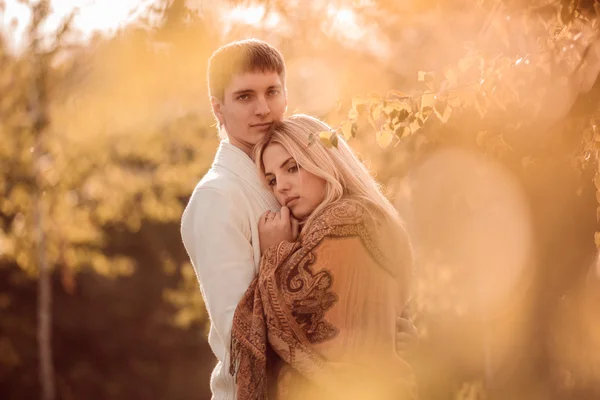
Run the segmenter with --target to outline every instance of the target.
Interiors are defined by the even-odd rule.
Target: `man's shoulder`
[[[220,168],[216,168],[213,166],[202,178],[195,187],[192,197],[199,195],[201,196],[205,193],[219,193],[228,197],[237,197],[242,189],[241,183],[239,179],[236,175],[229,172],[228,170]]]
[[[245,208],[239,204],[240,200],[244,198],[240,194],[241,189],[240,184],[235,178],[226,173],[222,173],[211,168],[198,183],[194,189],[183,212],[181,221],[183,226],[193,221],[202,220],[204,224],[208,221],[218,221],[234,219],[234,216],[243,217]]]

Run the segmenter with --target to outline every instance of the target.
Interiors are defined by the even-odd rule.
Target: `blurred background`
[[[414,243],[417,258],[411,308],[422,339],[409,356],[417,374],[422,399],[600,399],[600,263],[598,256],[600,109],[598,22],[600,3],[594,0],[446,0],[130,0],[117,2],[86,0],[0,0],[0,399],[210,399],[209,375],[216,362],[207,344],[207,318],[195,276],[179,236],[180,217],[193,188],[210,165],[219,142],[207,95],[206,66],[209,55],[223,43],[252,36],[265,40],[281,50],[286,60],[289,113],[304,112],[324,119],[346,136],[402,213]]]

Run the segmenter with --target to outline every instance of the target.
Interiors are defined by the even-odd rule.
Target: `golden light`
[[[80,35],[80,40],[86,40],[95,32],[110,32],[133,21],[148,10],[153,5],[159,0],[127,0],[111,1],[89,0],[85,1],[75,0],[50,1],[51,12],[44,29],[50,32],[56,29],[66,17],[76,9],[78,10],[73,22],[73,27]],[[6,32],[12,21],[17,23],[14,33],[9,36],[14,47],[18,49],[24,44],[26,29],[31,17],[30,11],[27,6],[15,0],[7,0],[5,12],[0,15],[1,28]]]

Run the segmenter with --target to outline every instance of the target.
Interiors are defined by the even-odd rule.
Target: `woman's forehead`
[[[284,166],[291,157],[293,159],[289,152],[285,148],[285,147],[278,143],[272,143],[267,146],[263,152],[262,159],[263,164],[265,169],[265,173],[272,172]]]

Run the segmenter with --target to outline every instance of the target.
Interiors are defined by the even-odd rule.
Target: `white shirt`
[[[220,145],[211,168],[197,185],[182,216],[181,231],[183,242],[193,265],[210,319],[209,345],[218,359],[218,363],[212,373],[210,383],[213,400],[235,400],[235,379],[229,374],[231,331],[234,311],[258,270],[260,259],[260,248],[258,238],[258,219],[267,210],[278,210],[280,207],[272,193],[262,184],[255,164],[246,153],[224,140]]]

